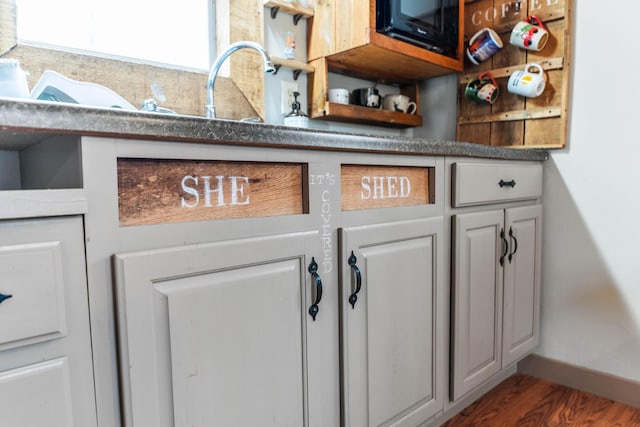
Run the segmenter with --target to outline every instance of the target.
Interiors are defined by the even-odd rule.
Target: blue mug
[[[466,51],[467,56],[473,64],[478,65],[492,56],[499,51],[503,47],[503,43],[498,34],[493,30],[489,28],[483,28],[473,35],[469,41],[468,47]]]

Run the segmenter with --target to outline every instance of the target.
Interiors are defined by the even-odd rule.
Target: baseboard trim
[[[635,407],[640,409],[640,382],[633,381],[605,373],[540,356],[535,354],[527,357],[518,363],[518,372],[540,378],[560,384]]]

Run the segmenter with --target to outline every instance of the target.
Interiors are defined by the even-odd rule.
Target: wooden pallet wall
[[[491,28],[499,34],[504,44],[503,48],[491,58],[479,65],[474,65],[466,57],[463,75],[459,76],[458,95],[458,117],[457,140],[497,146],[507,146],[523,148],[560,148],[566,145],[570,60],[570,47],[572,0],[465,0],[465,48],[469,39],[479,30],[485,27]],[[528,51],[509,44],[510,32],[517,22],[525,19],[529,15],[536,15],[543,21],[550,34],[549,40],[541,52]],[[545,71],[547,83],[544,93],[537,98],[525,98],[507,92],[508,77],[515,71],[523,69],[527,63],[539,63]],[[465,85],[484,71],[490,71],[496,79],[500,90],[499,97],[493,105],[475,102],[464,97]]]

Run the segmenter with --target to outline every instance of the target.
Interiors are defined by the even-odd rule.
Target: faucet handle
[[[161,113],[170,114],[178,114],[174,111],[166,108],[160,107],[157,104],[154,99],[150,98],[151,99],[146,99],[140,109],[141,111]]]

